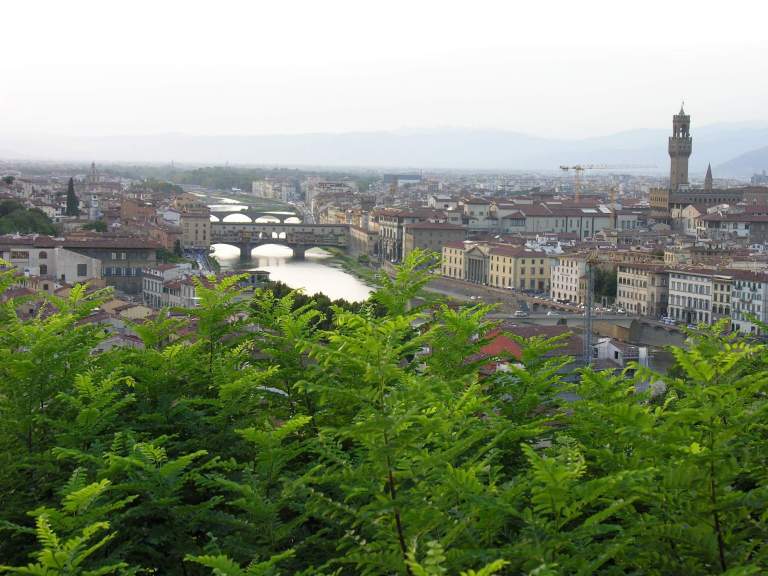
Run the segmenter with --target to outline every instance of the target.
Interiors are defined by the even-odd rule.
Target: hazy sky
[[[723,2],[666,0],[621,1],[467,0],[463,2],[412,0],[212,1],[2,0],[0,46],[0,131],[9,134],[101,135],[172,132],[203,134],[334,132],[451,127],[496,128],[560,137],[601,135],[632,128],[667,126],[683,98],[697,125],[719,122],[768,120],[768,0]]]

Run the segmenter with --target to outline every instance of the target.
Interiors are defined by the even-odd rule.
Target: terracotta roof
[[[447,230],[465,230],[465,227],[459,225],[446,223],[418,222],[420,223],[412,223],[404,225],[405,229],[424,229]]]
[[[161,245],[143,238],[94,235],[81,235],[65,238],[54,238],[50,236],[38,235],[2,235],[0,239],[0,244],[13,246],[22,245],[43,248],[53,248],[59,246],[66,248],[136,248],[159,249]]]
[[[724,270],[723,273],[731,276],[735,279],[753,282],[768,282],[768,272],[754,272],[749,270],[735,269],[730,269],[728,270]]]
[[[669,268],[662,263],[638,262],[619,262],[618,265],[619,267],[639,269],[648,271],[653,272],[667,272]]]
[[[22,245],[40,248],[54,248],[62,242],[50,236],[40,235],[19,235],[8,234],[0,236],[0,245],[18,246]]]
[[[27,287],[13,287],[6,290],[2,295],[3,301],[7,300],[20,297],[34,295],[35,291]]]
[[[150,240],[134,237],[112,237],[92,236],[94,237],[71,239],[66,239],[60,244],[66,248],[111,248],[155,250],[161,248],[160,244]]]
[[[702,221],[714,221],[737,222],[768,222],[768,215],[741,213],[729,213],[725,214],[719,213],[713,213],[701,217]]]
[[[520,257],[543,258],[548,256],[544,251],[535,251],[524,247],[520,245],[507,245],[497,244],[491,246],[490,255],[495,255],[513,257]]]

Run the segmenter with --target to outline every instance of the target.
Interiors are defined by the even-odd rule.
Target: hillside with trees
[[[478,352],[494,323],[485,320],[490,307],[480,305],[455,309],[435,302],[413,307],[430,276],[427,256],[413,253],[394,278],[382,277],[368,304],[333,307],[287,291],[258,290],[246,298],[234,276],[198,289],[200,305],[185,317],[164,312],[134,328],[144,346],[92,353],[106,332],[87,320],[110,294],[77,287],[65,298],[40,294],[41,311],[27,320],[16,315],[18,301],[6,301],[0,309],[0,560],[9,574],[84,575],[118,574],[207,575],[537,575],[759,575],[768,571],[768,356],[764,345],[723,333],[724,325],[691,330],[687,348],[671,350],[677,363],[668,375],[641,369],[620,376],[584,369],[570,382],[567,357],[549,354],[561,340],[520,340],[524,352],[504,370],[480,380]],[[0,293],[11,286],[11,272],[0,272]]]
[[[0,202],[0,234],[21,233],[25,234],[34,233],[51,235],[55,233],[56,229],[51,219],[43,212],[36,208],[28,209],[21,203],[14,200],[4,200]]]

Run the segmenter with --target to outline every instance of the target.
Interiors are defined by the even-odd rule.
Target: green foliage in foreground
[[[292,292],[261,291],[246,301],[232,278],[212,287],[200,286],[201,307],[194,311],[194,338],[174,339],[186,322],[165,313],[136,329],[147,347],[90,354],[105,334],[82,321],[108,294],[74,289],[66,300],[50,296],[35,319],[19,321],[13,301],[0,306],[0,571],[17,574],[309,575],[404,574],[411,576],[465,575],[750,575],[768,572],[768,355],[763,345],[720,334],[721,327],[697,329],[686,350],[674,350],[676,367],[666,379],[641,369],[631,378],[584,370],[575,385],[566,381],[568,359],[550,353],[558,341],[528,340],[521,363],[480,382],[472,357],[493,325],[485,320],[486,307],[455,310],[433,305],[434,319],[409,303],[429,277],[425,256],[415,255],[375,293],[370,306],[328,309]],[[12,282],[8,274],[0,272],[0,292]],[[564,402],[562,392],[577,393],[579,400]]]

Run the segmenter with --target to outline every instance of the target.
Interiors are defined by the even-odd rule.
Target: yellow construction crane
[[[581,191],[582,181],[581,183],[582,173],[586,170],[618,170],[653,169],[657,166],[649,165],[613,165],[591,164],[578,164],[574,165],[560,165],[560,169],[564,172],[573,171],[575,176],[574,181],[574,189],[575,201],[579,202],[581,195]]]
[[[581,177],[584,170],[601,169],[607,168],[607,166],[588,164],[577,164],[572,166],[564,165],[560,165],[560,169],[567,173],[571,169],[574,173],[574,189],[575,201],[578,202],[581,196]]]

